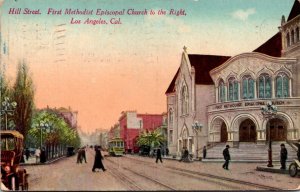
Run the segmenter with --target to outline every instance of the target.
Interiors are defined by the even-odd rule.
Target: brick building
[[[124,140],[125,146],[125,151],[128,152],[136,152],[138,151],[138,147],[136,144],[136,140],[140,133],[144,131],[152,131],[159,127],[163,124],[163,114],[139,114],[138,115],[136,111],[125,111],[127,112],[122,112],[120,119],[119,117],[120,133],[120,137]]]

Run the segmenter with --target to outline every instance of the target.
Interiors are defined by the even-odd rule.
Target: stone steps
[[[241,142],[238,148],[232,148],[228,149],[230,150],[231,159],[240,160],[267,160],[268,158],[268,145],[259,145],[255,143],[245,142]],[[288,153],[288,160],[292,160],[296,158],[297,158],[296,151],[289,145],[285,142],[273,142],[272,145],[272,158],[275,160],[280,160],[280,143],[284,143],[287,149]],[[226,145],[225,143],[220,143],[218,144],[217,144],[213,147],[207,150],[207,158],[205,159],[223,159],[223,155],[222,153]]]

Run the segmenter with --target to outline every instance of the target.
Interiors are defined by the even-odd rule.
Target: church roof
[[[290,13],[287,21],[289,21],[296,17],[296,16],[300,15],[300,2],[297,0],[295,0],[294,4]]]
[[[225,62],[230,58],[229,56],[209,55],[199,55],[189,54],[188,56],[191,64],[195,69],[195,83],[198,84],[202,84],[207,85],[214,84],[212,79],[209,73],[209,71],[219,66]]]
[[[228,60],[230,58],[229,56],[209,55],[188,54],[188,57],[191,64],[195,69],[195,83],[198,84],[209,85],[213,84],[213,81],[209,73],[209,71],[217,67]],[[179,72],[179,68],[167,90],[165,94],[171,93],[175,91],[175,82]]]
[[[260,46],[253,51],[253,52],[257,52],[265,54],[270,56],[277,57],[281,57],[282,44],[281,33],[279,32],[272,37]]]

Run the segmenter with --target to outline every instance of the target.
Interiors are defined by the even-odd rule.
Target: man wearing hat
[[[286,163],[288,152],[287,154],[287,149],[286,149],[284,144],[283,143],[279,146],[281,146],[280,156],[281,168],[279,169],[286,169]]]
[[[227,170],[229,170],[228,167],[230,158],[229,149],[229,145],[226,145],[226,147],[223,151],[223,154],[225,161],[224,165],[223,163],[223,168]]]

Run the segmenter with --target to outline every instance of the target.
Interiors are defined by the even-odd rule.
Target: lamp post
[[[7,130],[8,126],[8,120],[7,116],[9,115],[13,115],[13,113],[17,105],[18,104],[14,101],[10,102],[10,99],[7,97],[5,97],[3,102],[2,103],[1,115],[5,115],[5,130]]]
[[[40,149],[42,149],[42,142],[43,144],[42,137],[42,132],[44,128],[47,132],[52,131],[50,130],[52,126],[52,124],[47,122],[46,122],[42,120],[42,121],[39,122],[40,132],[41,137],[40,142]]]
[[[268,101],[266,105],[267,106],[261,107],[261,112],[265,120],[266,118],[267,122],[268,124],[268,121],[276,116],[277,112],[277,108],[274,104],[273,106],[271,101]],[[268,163],[267,167],[273,167],[272,160],[272,148],[271,133],[270,126],[268,129],[268,145],[269,143],[268,152]],[[266,123],[266,127],[267,129],[267,125]]]
[[[192,128],[195,130],[196,134],[197,141],[196,150],[196,158],[198,158],[198,130],[200,130],[200,132],[203,126],[202,124],[197,121],[196,121],[192,124]]]

